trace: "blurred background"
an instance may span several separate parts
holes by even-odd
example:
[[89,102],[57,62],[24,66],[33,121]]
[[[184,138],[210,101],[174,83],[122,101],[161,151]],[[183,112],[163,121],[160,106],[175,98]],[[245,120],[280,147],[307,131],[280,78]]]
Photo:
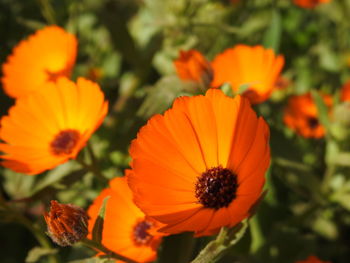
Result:
[[[239,1],[219,0],[79,0],[0,0],[0,64],[4,63],[17,43],[45,25],[56,24],[75,34],[79,42],[77,62],[72,77],[84,76],[99,83],[110,103],[110,112],[103,125],[91,139],[91,144],[99,160],[99,167],[108,178],[122,175],[129,162],[128,147],[138,130],[152,114],[164,112],[178,96],[192,93],[177,76],[172,62],[178,57],[179,51],[194,48],[202,52],[210,60],[224,50],[237,44],[262,45],[285,57],[285,64],[280,85],[269,100],[253,108],[269,122],[271,133],[272,162],[267,178],[267,194],[243,239],[223,258],[221,262],[291,263],[313,254],[335,263],[348,263],[350,258],[350,138],[349,134],[350,108],[348,104],[339,102],[339,90],[350,78],[350,0],[334,0],[311,9],[302,8],[294,4],[292,0],[243,0]],[[38,243],[15,214],[23,214],[28,221],[45,229],[42,215],[51,199],[74,204],[87,208],[105,185],[98,181],[91,172],[84,170],[74,162],[69,162],[51,171],[35,176],[27,176],[0,168],[0,195],[14,209],[13,214],[0,210],[0,263],[47,262],[46,254],[58,253],[63,262],[96,262],[78,260],[82,258],[93,256],[94,252],[79,246],[33,253],[33,249],[38,249]],[[337,108],[327,126],[327,137],[320,139],[307,139],[297,135],[287,128],[282,120],[284,108],[289,96],[306,93],[313,90],[318,90],[333,96]],[[4,115],[14,102],[0,90],[0,114]],[[196,240],[194,256],[202,249],[211,237]]]

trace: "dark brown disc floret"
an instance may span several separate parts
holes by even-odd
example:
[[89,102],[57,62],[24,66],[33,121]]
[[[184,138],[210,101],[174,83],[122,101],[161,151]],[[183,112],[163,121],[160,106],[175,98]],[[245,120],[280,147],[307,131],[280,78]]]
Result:
[[142,220],[142,221],[137,222],[133,229],[132,236],[133,242],[134,240],[135,245],[139,246],[144,245],[148,245],[151,241],[153,237],[148,231],[149,231],[153,224],[150,222],[146,220]]
[[319,122],[317,118],[313,117],[308,117],[307,121],[308,125],[311,129],[314,129],[318,127],[319,126]]
[[80,137],[79,132],[75,130],[71,129],[67,129],[62,131],[57,134],[53,140],[50,145],[52,153],[56,155],[69,154],[71,154],[77,144]]
[[212,208],[216,210],[221,208],[226,207],[235,199],[238,185],[237,182],[237,176],[229,169],[219,166],[207,170],[199,176],[197,182],[195,186],[195,195],[198,200],[204,207],[208,208]]

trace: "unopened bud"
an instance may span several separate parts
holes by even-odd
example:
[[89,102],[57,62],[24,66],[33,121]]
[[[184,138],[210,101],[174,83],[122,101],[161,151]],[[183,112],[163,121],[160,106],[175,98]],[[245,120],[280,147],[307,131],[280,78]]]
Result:
[[48,234],[54,242],[61,246],[70,246],[86,237],[88,233],[88,229],[87,224],[88,220],[88,216],[85,211],[81,208],[77,206],[70,204],[61,204],[54,200],[52,200],[51,203],[50,211],[44,214],[44,217],[47,224]]
[[177,73],[178,77],[182,80],[187,81],[191,81],[203,86],[203,87],[207,89],[212,81],[213,77],[213,71],[210,63],[201,53],[193,49],[188,51],[180,51],[179,58],[174,61],[174,63]]

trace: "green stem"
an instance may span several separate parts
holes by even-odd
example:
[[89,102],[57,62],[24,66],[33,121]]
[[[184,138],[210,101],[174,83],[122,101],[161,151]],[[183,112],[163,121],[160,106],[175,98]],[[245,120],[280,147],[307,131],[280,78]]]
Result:
[[105,184],[108,183],[108,179],[104,176],[98,168],[93,165],[90,165],[85,162],[79,155],[75,160],[77,162],[85,169],[88,171],[93,173],[99,181]]
[[276,157],[273,161],[280,166],[288,168],[290,168],[302,171],[303,172],[309,172],[311,171],[310,167],[301,163],[289,160],[284,158]]
[[116,259],[121,260],[127,263],[139,263],[129,258],[123,256],[117,253],[111,251],[100,243],[98,243],[92,240],[86,239],[85,239],[81,241],[81,243],[89,247],[100,251],[107,255],[109,257]]
[[257,215],[250,220],[250,229],[252,237],[252,243],[251,241],[250,251],[255,254],[264,242],[264,239],[262,231],[260,226],[259,221]]
[[47,21],[47,22],[51,24],[55,24],[57,23],[55,17],[54,13],[54,9],[52,7],[50,0],[37,0],[41,9],[41,11],[43,15]]
[[244,235],[246,231],[248,225],[247,221],[243,221],[243,222],[234,227],[230,229],[226,227],[222,227],[216,239],[208,243],[207,245],[191,263],[213,263],[218,261],[227,252],[229,248],[235,245]]
[[222,227],[216,239],[208,243],[207,245],[191,263],[203,263],[214,262],[219,259],[219,256],[225,249],[224,243],[227,238],[228,234],[228,228],[224,227]]
[[[4,199],[0,196],[0,204],[4,209],[8,211],[11,216],[13,216],[16,221],[24,226],[34,235],[38,242],[43,248],[47,248],[51,249],[53,248],[50,242],[46,236],[41,230],[41,229],[37,227],[29,220],[21,214],[16,211],[6,203]],[[49,262],[52,263],[58,263],[59,261],[56,255],[48,255]]]

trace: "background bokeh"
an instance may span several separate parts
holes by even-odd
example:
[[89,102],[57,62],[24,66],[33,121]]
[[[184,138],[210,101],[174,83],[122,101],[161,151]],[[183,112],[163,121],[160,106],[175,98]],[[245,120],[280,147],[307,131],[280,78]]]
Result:
[[[0,0],[0,38],[1,42],[0,63],[3,64],[14,46],[36,30],[48,24],[56,24],[75,34],[79,40],[78,58],[72,77],[84,76],[99,83],[110,103],[110,112],[103,125],[91,139],[91,144],[98,158],[101,171],[109,178],[122,175],[129,162],[128,147],[140,127],[155,113],[161,113],[168,108],[176,97],[190,93],[186,85],[176,75],[173,62],[178,56],[180,49],[196,48],[210,60],[225,49],[241,43],[251,45],[263,45],[284,56],[286,61],[283,71],[283,77],[288,85],[276,90],[268,101],[253,108],[269,122],[271,133],[272,163],[267,177],[266,196],[243,239],[231,249],[221,262],[291,263],[313,254],[336,263],[348,263],[350,258],[350,133],[350,106],[339,102],[340,87],[350,78],[350,0],[335,0],[312,9],[299,8],[290,0],[242,0],[234,4],[229,1],[220,0],[79,0]],[[105,185],[97,180],[91,172],[84,170],[76,163],[69,162],[49,172],[35,176],[26,176],[1,168],[0,173],[0,192],[17,213],[24,214],[29,220],[45,229],[42,215],[51,199],[56,199],[64,203],[72,203],[87,208]],[[309,139],[299,136],[287,128],[283,122],[283,111],[289,96],[308,92],[316,90],[332,95],[337,109],[333,113],[328,124],[325,138]],[[24,263],[29,251],[39,245],[29,231],[16,221],[16,216],[0,211],[0,263]],[[96,261],[73,261],[95,255],[92,251],[78,246],[56,250],[63,262],[92,262]],[[0,112],[3,116],[14,101],[0,91]],[[212,238],[208,237],[196,241],[193,256]],[[172,249],[164,248],[162,253],[175,254],[166,263],[180,262]],[[175,243],[177,237],[171,237],[166,242],[168,247]],[[43,256],[40,262],[47,262]]]

